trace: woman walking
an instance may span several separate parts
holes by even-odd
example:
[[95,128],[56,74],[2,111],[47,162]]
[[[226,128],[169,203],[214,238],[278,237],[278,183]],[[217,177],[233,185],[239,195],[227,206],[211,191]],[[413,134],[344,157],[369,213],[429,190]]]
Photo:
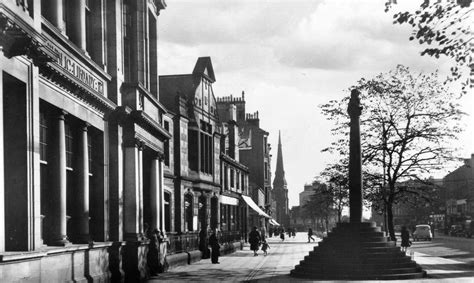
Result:
[[249,233],[249,237],[250,249],[254,251],[254,256],[258,256],[257,251],[258,251],[261,240],[261,238],[260,234],[257,230],[257,228],[258,227],[254,226],[252,231]]
[[407,230],[406,226],[402,226],[401,231],[401,250],[405,252],[406,252],[408,247],[411,246],[410,237],[410,235],[408,229]]

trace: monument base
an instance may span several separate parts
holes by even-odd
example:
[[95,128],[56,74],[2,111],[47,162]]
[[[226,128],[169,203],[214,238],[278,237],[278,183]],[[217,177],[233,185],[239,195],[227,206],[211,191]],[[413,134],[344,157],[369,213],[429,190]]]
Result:
[[395,242],[388,240],[381,231],[373,222],[367,222],[365,223],[339,223],[318,246],[305,257],[291,272],[291,276],[302,278],[332,280],[375,280],[408,279],[421,278],[426,277],[426,272],[422,270],[420,266],[409,257],[396,246]]

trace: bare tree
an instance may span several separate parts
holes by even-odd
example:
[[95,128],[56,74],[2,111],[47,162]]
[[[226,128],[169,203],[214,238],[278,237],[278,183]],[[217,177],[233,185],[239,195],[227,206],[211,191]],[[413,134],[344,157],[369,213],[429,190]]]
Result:
[[[464,115],[460,110],[456,95],[448,91],[445,85],[438,81],[437,73],[427,74],[413,73],[406,67],[400,65],[388,73],[381,74],[370,80],[361,79],[355,87],[361,91],[361,102],[364,108],[360,119],[364,177],[368,179],[365,183],[365,195],[370,201],[383,200],[386,206],[389,234],[394,241],[392,205],[405,197],[419,195],[420,187],[397,186],[397,183],[412,179],[418,179],[443,166],[444,162],[453,159],[454,143],[462,129],[460,119]],[[344,156],[348,156],[348,146],[349,118],[346,111],[348,96],[341,100],[333,100],[321,107],[323,114],[336,123],[331,132],[338,138],[325,150],[338,153]]]

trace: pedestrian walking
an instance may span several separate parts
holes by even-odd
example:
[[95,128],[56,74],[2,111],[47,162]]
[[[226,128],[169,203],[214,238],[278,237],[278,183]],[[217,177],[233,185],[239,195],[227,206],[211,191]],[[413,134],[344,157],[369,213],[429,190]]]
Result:
[[309,244],[310,240],[314,240],[312,241],[315,242],[315,239],[311,236],[313,236],[313,232],[312,228],[309,228],[308,231],[308,242]]
[[265,256],[267,255],[267,251],[270,247],[266,240],[264,239],[262,243],[262,248],[261,248],[264,253],[264,257]]
[[285,239],[285,230],[282,226],[280,233],[280,237],[283,242]]
[[211,245],[208,242],[208,226],[204,224],[200,232],[199,233],[199,249],[202,253],[202,258],[204,259],[208,259],[210,256],[210,251],[208,247],[208,245]]
[[406,252],[408,247],[411,246],[410,237],[410,235],[408,229],[407,230],[406,226],[402,226],[401,231],[401,250],[405,252]]
[[209,244],[211,247],[211,262],[214,264],[219,264],[218,257],[219,259],[220,253],[220,248],[217,229],[215,227],[210,237],[209,238]]
[[254,226],[252,231],[249,233],[249,237],[250,249],[254,251],[254,256],[255,256],[259,255],[257,253],[261,241],[261,237],[259,232],[258,231],[256,226]]

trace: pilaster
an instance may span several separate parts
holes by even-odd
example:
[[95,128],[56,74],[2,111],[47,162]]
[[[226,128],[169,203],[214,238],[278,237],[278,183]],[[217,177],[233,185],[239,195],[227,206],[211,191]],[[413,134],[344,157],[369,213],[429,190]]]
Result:
[[141,200],[143,187],[142,178],[143,173],[141,161],[142,153],[142,145],[139,141],[133,144],[125,146],[124,163],[124,238],[128,241],[136,241],[141,239],[143,214],[142,215],[143,208]]

